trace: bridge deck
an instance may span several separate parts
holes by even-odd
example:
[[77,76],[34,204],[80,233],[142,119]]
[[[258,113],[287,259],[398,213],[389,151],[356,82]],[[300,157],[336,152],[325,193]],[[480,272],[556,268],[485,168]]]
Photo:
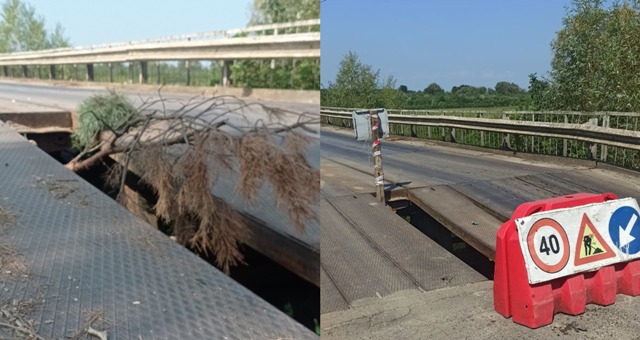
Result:
[[[564,162],[529,161],[486,152],[453,148],[426,142],[406,143],[385,142],[383,146],[385,179],[402,186],[405,195],[443,224],[490,257],[495,250],[495,234],[503,221],[507,220],[520,203],[578,192],[612,192],[621,197],[640,197],[640,181],[637,174],[609,170],[581,163],[567,166]],[[552,325],[533,330],[518,325],[496,313],[493,307],[492,281],[485,281],[422,292],[415,288],[402,290],[381,298],[371,295],[348,305],[346,299],[333,301],[333,310],[323,309],[321,313],[322,337],[330,340],[355,337],[371,339],[402,338],[520,338],[547,339],[551,337],[571,339],[579,337],[602,338],[610,337],[629,338],[637,332],[638,319],[628,316],[637,307],[637,298],[620,295],[614,305],[603,307],[587,304],[587,312],[579,317],[556,314]],[[327,134],[323,129],[322,152],[322,172],[325,200],[332,200],[331,193],[347,195],[343,199],[364,197],[356,187],[365,182],[368,193],[374,190],[370,161],[370,149],[353,140],[349,133],[336,133],[329,129]],[[324,216],[336,213],[323,201],[322,210],[322,267],[334,248],[327,249],[325,234],[329,228],[339,228]],[[340,285],[325,284],[332,272],[322,273],[322,307],[326,306],[326,296],[335,296]],[[383,217],[374,215],[370,207],[366,212],[372,225],[383,224]],[[376,257],[370,257],[370,267],[350,270],[377,271]],[[358,248],[358,244],[344,237],[342,247]],[[408,253],[416,246],[407,240],[403,244]],[[379,207],[381,212],[399,219],[396,215]],[[341,209],[349,202],[338,202],[337,206]],[[335,190],[343,185],[343,191]],[[354,260],[348,256],[346,262]]]
[[[510,218],[515,209],[522,203],[580,192],[599,193],[612,192],[620,197],[634,197],[640,200],[640,181],[636,174],[575,163],[570,165],[562,162],[528,161],[486,152],[448,147],[427,142],[402,141],[398,142],[387,142],[383,145],[385,180],[402,184],[405,196],[459,237],[490,259],[494,259],[496,233],[501,224]],[[354,193],[370,192],[374,190],[371,166],[366,165],[370,157],[369,149],[363,147],[362,142],[355,142],[349,132],[330,129],[323,130],[322,161],[322,173],[328,193],[338,185]],[[325,176],[325,172],[333,176]]]
[[490,259],[495,259],[495,244],[497,231],[502,222],[487,212],[463,195],[447,186],[436,186],[427,188],[413,189],[409,191],[409,196],[410,200],[467,243],[471,245]]
[[[14,325],[18,316],[33,321],[33,331],[45,338],[64,338],[86,327],[92,320],[94,329],[107,331],[110,338],[139,339],[164,338],[216,338],[243,339],[272,338],[315,338],[314,334],[225,275],[137,218],[105,195],[66,169],[4,125],[0,125],[0,198],[2,234],[0,245],[0,322]],[[0,337],[25,336],[12,333],[12,329],[0,326]]]
[[321,281],[321,314],[348,308],[355,301],[369,297],[384,296],[407,289],[421,289],[427,291],[445,287],[481,281],[485,278],[416,229],[403,219],[378,203],[369,194],[325,198],[321,200]]
[[582,192],[597,193],[612,192],[620,197],[631,197],[640,198],[638,191],[631,188],[623,175],[599,169],[590,169],[575,171],[565,171],[528,175],[509,178],[409,189],[407,191],[409,199],[459,237],[493,261],[495,254],[495,238],[498,229],[503,222],[508,220],[519,204],[526,202]]
[[68,111],[48,107],[32,103],[18,102],[11,100],[0,98],[0,119],[4,122],[11,122],[15,129],[21,133],[34,133],[73,132],[73,121],[72,114]]

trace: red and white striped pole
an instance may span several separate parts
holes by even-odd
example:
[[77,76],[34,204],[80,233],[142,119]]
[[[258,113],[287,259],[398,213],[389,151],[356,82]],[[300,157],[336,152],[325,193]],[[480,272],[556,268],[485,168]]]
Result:
[[384,184],[384,180],[381,153],[381,144],[379,138],[380,120],[377,111],[372,110],[370,113],[371,135],[372,141],[372,148],[374,164],[374,173],[376,189],[376,199],[380,202],[385,202]]

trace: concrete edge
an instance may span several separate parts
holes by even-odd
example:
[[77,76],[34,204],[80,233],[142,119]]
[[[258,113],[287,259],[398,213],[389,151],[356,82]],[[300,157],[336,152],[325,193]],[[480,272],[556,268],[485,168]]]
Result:
[[321,324],[322,330],[327,330],[336,327],[358,315],[361,314],[361,309],[370,309],[369,313],[373,314],[396,308],[400,305],[404,304],[407,298],[421,298],[420,303],[428,303],[437,300],[442,300],[461,295],[492,291],[493,287],[493,280],[477,282],[437,289],[425,292],[417,289],[402,290],[381,298],[375,297],[368,297],[356,300],[352,302],[352,308],[345,310],[330,312],[321,315]]
[[[233,96],[244,99],[248,99],[272,101],[279,101],[306,104],[315,104],[320,105],[320,90],[305,90],[250,88],[239,88],[215,86],[196,86],[190,87],[179,85],[166,85],[162,87],[163,91],[175,94],[184,94],[214,96]],[[128,91],[134,91],[150,93],[157,93],[161,85],[153,84],[108,83],[100,82],[73,81],[32,79],[14,78],[0,78],[1,82],[14,83],[34,84],[48,86],[87,88],[88,89],[100,89],[105,88]]]

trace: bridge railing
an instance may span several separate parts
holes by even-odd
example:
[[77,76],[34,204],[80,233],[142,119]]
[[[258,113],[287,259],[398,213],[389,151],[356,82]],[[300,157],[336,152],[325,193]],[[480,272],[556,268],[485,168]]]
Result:
[[80,51],[107,50],[113,48],[128,46],[133,47],[141,45],[164,43],[170,43],[229,38],[236,36],[244,36],[242,37],[261,35],[259,36],[304,33],[311,32],[314,27],[319,27],[320,23],[320,19],[313,19],[286,23],[252,26],[246,28],[207,32],[191,34],[169,36],[142,40],[137,40],[125,42],[98,44],[83,46],[32,51],[19,52],[0,54],[0,57],[11,56],[32,56],[59,52]]
[[[392,110],[388,110],[391,134],[395,135],[445,141],[477,146],[566,157],[597,160],[633,169],[640,169],[640,132],[638,128],[639,113],[615,112],[556,112],[514,111],[496,112],[473,110]],[[351,127],[351,108],[321,107],[322,123],[347,127]]]

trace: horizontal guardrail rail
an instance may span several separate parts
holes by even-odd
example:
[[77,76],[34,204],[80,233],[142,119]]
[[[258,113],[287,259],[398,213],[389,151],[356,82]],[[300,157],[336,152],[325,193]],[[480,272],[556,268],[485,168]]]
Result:
[[[515,134],[572,139],[594,143],[621,147],[640,151],[640,132],[636,131],[618,129],[582,124],[578,124],[543,122],[526,121],[518,120],[440,116],[420,116],[396,114],[389,114],[389,123],[422,126],[456,128],[497,132],[507,134]],[[328,117],[351,119],[351,112],[322,109],[320,115]]]
[[[506,111],[502,112],[475,110],[400,110],[388,109],[391,134],[435,140],[447,141],[461,144],[523,152],[582,159],[596,160],[635,170],[640,170],[640,112],[583,112],[561,111]],[[352,127],[352,111],[363,109],[330,107],[321,107],[321,123]]]
[[[440,110],[428,109],[419,109],[414,110],[410,109],[385,109],[390,114],[417,115],[447,115],[476,114],[482,116],[486,114],[500,114],[504,117],[515,116],[519,115],[524,116],[529,116],[550,115],[561,116],[565,115],[572,116],[584,116],[597,117],[610,116],[633,117],[640,117],[640,112],[626,112],[604,111],[591,112],[569,111],[503,111],[499,112],[495,111],[472,109],[468,110],[462,109],[444,109]],[[350,113],[356,110],[364,110],[361,108],[347,108],[322,106],[321,110],[341,112],[346,112]]]
[[140,61],[230,59],[318,58],[320,54],[320,31],[312,31],[312,27],[321,25],[318,19],[290,23],[255,26],[241,29],[174,36],[138,41],[67,48],[0,54],[0,66],[27,65],[71,64]]

